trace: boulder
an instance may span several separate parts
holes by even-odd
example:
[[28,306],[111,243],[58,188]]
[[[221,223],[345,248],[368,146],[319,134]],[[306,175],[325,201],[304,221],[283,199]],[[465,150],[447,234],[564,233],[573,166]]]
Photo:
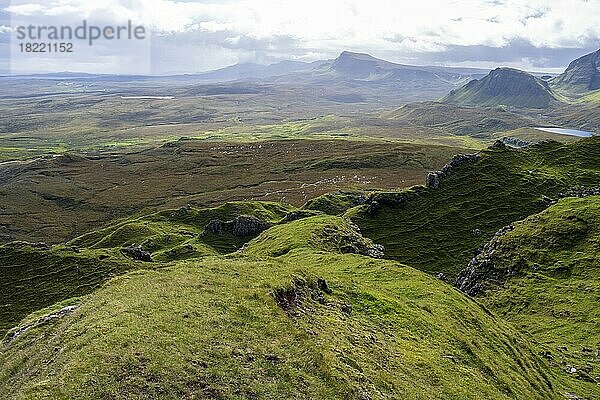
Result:
[[230,221],[223,221],[218,219],[210,221],[205,227],[201,235],[201,236],[205,236],[208,234],[222,235],[228,233],[238,237],[245,237],[256,236],[273,225],[268,222],[253,216],[241,215]]
[[142,246],[135,244],[131,244],[133,245],[121,248],[121,253],[126,256],[133,259],[133,260],[147,262],[151,262],[153,261],[150,253],[144,250],[143,250]]
[[203,236],[204,236],[210,233],[220,235],[224,234],[225,229],[224,228],[224,222],[220,220],[216,219],[218,220],[212,220],[208,222],[204,228],[202,235]]
[[425,186],[428,188],[432,189],[436,189],[439,187],[440,181],[440,176],[442,175],[441,171],[436,171],[434,172],[429,172],[426,178],[426,182]]
[[241,237],[254,236],[259,234],[273,225],[269,223],[253,216],[247,216],[243,215],[237,217],[232,221],[230,222],[231,226],[231,233],[235,236]]

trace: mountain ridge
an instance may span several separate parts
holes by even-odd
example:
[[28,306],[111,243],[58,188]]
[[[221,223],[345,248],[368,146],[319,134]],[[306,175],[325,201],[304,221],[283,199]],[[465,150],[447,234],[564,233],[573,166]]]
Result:
[[571,94],[580,92],[584,93],[600,89],[600,49],[596,51],[585,55],[572,61],[564,72],[550,81],[551,85],[556,88],[562,89],[566,92]]
[[497,106],[501,105],[528,108],[546,108],[558,99],[545,81],[521,70],[505,67],[500,67],[493,70],[484,78],[471,81],[461,88],[452,91],[441,100],[450,103],[468,105]]
[[565,104],[576,100],[593,102],[597,101],[600,85],[600,50],[573,60],[562,74],[553,78],[540,78],[528,72],[513,68],[501,67],[492,70],[488,75],[481,79],[471,81],[458,89],[450,91],[441,101],[462,105],[495,106],[501,105],[519,108],[527,108],[544,109],[556,104]]

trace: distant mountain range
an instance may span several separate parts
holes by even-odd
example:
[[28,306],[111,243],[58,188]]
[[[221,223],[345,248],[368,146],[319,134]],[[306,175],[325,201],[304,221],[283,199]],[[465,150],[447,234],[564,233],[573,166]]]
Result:
[[398,64],[379,59],[363,53],[356,53],[345,51],[329,65],[325,64],[327,68],[325,72],[332,72],[343,78],[365,81],[378,82],[393,82],[408,81],[413,82],[417,81],[432,82],[436,81],[446,84],[454,84],[467,83],[464,81],[475,77],[484,75],[489,71],[481,69],[458,68],[448,67],[417,66]]
[[242,63],[233,65],[212,71],[198,74],[193,74],[192,76],[199,79],[217,82],[223,82],[235,80],[240,80],[252,78],[265,78],[279,76],[293,73],[310,71],[328,62],[326,61],[317,61],[309,63],[305,62],[287,60],[268,65],[252,63]]
[[376,58],[367,54],[344,51],[335,60],[323,60],[310,63],[295,61],[284,61],[269,65],[263,65],[251,63],[237,64],[213,71],[192,75],[196,78],[221,82],[254,78],[264,79],[278,77],[280,81],[295,81],[299,74],[303,75],[301,81],[313,80],[317,82],[334,79],[338,80],[377,83],[410,82],[420,81],[429,83],[436,82],[445,85],[460,85],[475,77],[483,77],[489,70],[470,68],[438,67],[428,66],[417,66],[398,64]]
[[[125,76],[72,73],[37,74],[14,78],[59,80],[63,79],[84,81],[121,82],[140,80],[170,82],[189,89],[188,95],[262,93],[266,87],[276,87],[282,90],[297,93],[318,93],[319,97],[335,103],[371,103],[383,106],[408,102],[442,99],[446,103],[462,105],[491,106],[501,105],[519,108],[543,109],[555,104],[590,101],[600,102],[600,50],[575,59],[563,73],[556,77],[534,74],[511,68],[498,68],[491,71],[483,69],[430,66],[418,66],[399,64],[379,59],[367,54],[344,51],[336,59],[311,62],[283,61],[269,65],[242,63],[203,73],[168,76]],[[215,88],[207,88],[207,85],[222,85]]]
[[510,68],[497,68],[481,79],[471,81],[459,89],[453,90],[442,99],[446,102],[463,105],[479,105],[488,106],[503,105],[524,108],[545,108],[553,104],[587,100],[594,101],[600,101],[600,50],[575,59],[563,73],[556,77],[545,80],[526,72]]

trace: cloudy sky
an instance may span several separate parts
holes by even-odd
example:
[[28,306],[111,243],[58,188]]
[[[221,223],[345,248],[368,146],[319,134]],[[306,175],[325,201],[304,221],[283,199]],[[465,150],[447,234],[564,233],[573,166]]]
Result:
[[[334,58],[343,50],[365,52],[390,61],[420,65],[447,65],[483,67],[512,66],[528,70],[557,72],[562,70],[572,59],[600,48],[600,0],[477,0],[455,1],[425,0],[409,1],[387,0],[74,0],[0,0],[0,66],[10,66],[14,72],[51,71],[77,71],[115,73],[172,73],[205,71],[241,62],[271,63],[286,59],[305,61]],[[84,19],[97,26],[117,26],[130,20],[151,30],[151,38],[143,41],[113,41],[101,40],[92,46],[76,42],[76,52],[68,55],[25,55],[18,51],[15,28],[19,25],[76,26]]]

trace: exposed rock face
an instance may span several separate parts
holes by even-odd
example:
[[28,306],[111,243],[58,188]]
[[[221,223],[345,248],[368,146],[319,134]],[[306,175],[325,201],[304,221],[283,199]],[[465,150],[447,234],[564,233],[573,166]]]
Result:
[[233,235],[241,237],[256,235],[269,228],[271,224],[255,217],[249,216],[239,216],[234,219],[231,223],[231,231]]
[[573,197],[582,198],[590,196],[600,196],[600,186],[590,187],[584,187],[580,186],[578,187],[574,187],[569,189],[565,192],[559,194],[558,197],[560,198],[569,197]]
[[204,228],[202,235],[204,236],[209,233],[220,235],[223,235],[225,232],[225,224],[223,221],[219,220],[211,220]]
[[273,296],[280,307],[287,312],[293,314],[296,310],[301,309],[308,300],[316,301],[321,304],[326,304],[326,299],[324,295],[332,293],[324,279],[320,278],[316,281],[307,280],[307,279],[299,277],[295,277],[292,281],[289,287],[278,288],[273,291]]
[[334,248],[342,253],[360,254],[374,258],[383,258],[385,249],[382,245],[373,243],[371,240],[366,238],[362,235],[358,226],[354,224],[350,224],[350,231],[340,231],[337,226],[332,225],[325,226],[320,235],[319,240]]
[[439,186],[442,175],[441,171],[436,171],[434,172],[429,172],[426,178],[426,187],[432,189],[437,189]]
[[256,236],[273,225],[272,224],[253,216],[241,215],[230,221],[212,220],[206,225],[202,234],[204,236],[208,234],[213,234],[222,235],[226,233],[229,233],[235,236],[242,237]]
[[42,250],[51,250],[51,246],[44,242],[39,242],[37,243],[32,243],[29,245],[33,248],[34,248]]
[[367,214],[372,216],[375,215],[380,208],[380,204],[378,201],[374,200],[368,204],[368,205],[366,209]]
[[42,317],[34,322],[24,326],[18,328],[8,333],[4,341],[3,342],[3,346],[7,346],[8,344],[19,336],[25,333],[31,329],[50,322],[63,317],[77,309],[77,306],[66,306],[58,311]]
[[128,257],[138,261],[149,262],[153,261],[150,253],[144,250],[141,245],[133,244],[130,246],[121,248],[121,253]]
[[473,258],[466,268],[459,273],[454,284],[457,288],[471,296],[476,296],[493,285],[501,284],[518,271],[495,268],[491,255],[500,247],[500,238],[515,228],[512,224],[499,230],[494,236],[483,248],[480,254]]
[[528,146],[532,143],[527,141],[512,137],[503,137],[501,140],[505,145],[517,148],[523,148]]
[[432,189],[437,189],[439,186],[442,179],[450,174],[454,168],[467,163],[473,163],[479,158],[479,154],[458,154],[451,159],[449,163],[444,166],[440,171],[434,171],[429,173],[426,178],[426,182],[425,187]]
[[276,302],[289,316],[294,317],[302,314],[306,312],[317,305],[325,306],[332,310],[336,310],[348,316],[352,313],[352,309],[351,305],[333,298],[325,296],[333,294],[327,282],[322,278],[312,279],[296,276],[292,280],[288,286],[275,289],[272,294]]

